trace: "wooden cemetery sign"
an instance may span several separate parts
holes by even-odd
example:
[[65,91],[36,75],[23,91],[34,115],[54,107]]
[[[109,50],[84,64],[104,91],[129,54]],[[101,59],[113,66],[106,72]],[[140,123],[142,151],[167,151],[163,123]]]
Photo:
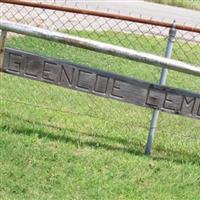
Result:
[[138,105],[150,108],[158,109],[166,112],[200,119],[200,94],[194,93],[187,91],[164,86],[161,86],[154,84],[116,74],[91,68],[86,67],[69,62],[40,56],[18,50],[10,49],[5,49],[3,65],[1,71],[10,74],[20,76],[26,78],[49,83],[68,88],[89,93],[100,96],[113,99]]

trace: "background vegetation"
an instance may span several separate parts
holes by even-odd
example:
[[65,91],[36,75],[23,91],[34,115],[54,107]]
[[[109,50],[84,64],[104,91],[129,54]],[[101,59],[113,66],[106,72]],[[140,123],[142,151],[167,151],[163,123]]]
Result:
[[174,6],[187,8],[189,9],[200,10],[200,1],[198,0],[146,0],[149,1],[157,3],[170,5]]

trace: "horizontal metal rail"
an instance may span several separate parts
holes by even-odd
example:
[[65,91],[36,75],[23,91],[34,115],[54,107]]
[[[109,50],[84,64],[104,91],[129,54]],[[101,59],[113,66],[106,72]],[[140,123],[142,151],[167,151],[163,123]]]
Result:
[[[32,7],[44,9],[54,10],[59,11],[75,13],[80,14],[89,15],[93,16],[104,17],[114,19],[122,20],[139,23],[152,25],[169,28],[173,26],[173,24],[171,23],[164,22],[148,19],[143,19],[135,17],[123,15],[116,14],[103,12],[91,10],[87,10],[75,8],[59,6],[57,5],[53,5],[42,3],[33,2],[20,0],[0,0],[0,2],[5,3],[17,5]],[[186,31],[200,33],[200,28],[182,25],[178,25],[177,23],[176,28],[176,29]]]
[[44,29],[31,26],[12,22],[4,20],[0,20],[0,29],[10,32],[31,36],[61,43],[86,49],[111,55],[128,59],[154,65],[161,68],[164,66],[169,69],[190,74],[200,76],[200,67],[195,66],[182,62],[154,55],[147,53],[140,52],[135,50],[117,46],[96,41],[67,34],[54,31],[51,31]]

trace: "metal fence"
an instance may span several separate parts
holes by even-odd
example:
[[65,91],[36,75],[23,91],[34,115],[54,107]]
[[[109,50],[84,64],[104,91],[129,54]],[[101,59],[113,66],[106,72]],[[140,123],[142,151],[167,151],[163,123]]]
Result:
[[[35,3],[30,4],[39,7],[30,7],[25,4],[24,5],[17,5],[1,3],[1,18],[45,28],[52,30],[57,30],[69,32],[77,35],[107,42],[131,48],[164,56],[165,50],[165,42],[168,35],[169,29],[172,24],[161,22],[156,22],[152,20],[147,20],[136,18],[129,16],[122,16],[114,14],[108,14],[100,12],[90,11],[72,8],[66,8],[59,6],[55,6],[51,5],[45,6]],[[176,40],[174,49],[173,58],[183,61],[189,62],[193,64],[198,64],[200,61],[198,54],[200,39],[200,28],[194,27],[195,28],[177,25],[176,24],[177,30]],[[119,32],[123,36],[119,38]]]
[[[16,118],[20,116],[26,121],[34,120],[34,123],[42,123],[47,125],[51,125],[53,120],[57,121],[56,125],[62,123],[56,118],[63,113],[74,122],[69,129],[73,129],[79,131],[87,129],[92,134],[98,134],[105,130],[101,122],[102,121],[108,133],[118,129],[126,136],[131,134],[135,145],[143,149],[144,142],[149,126],[149,121],[151,117],[151,111],[120,103],[101,99],[85,94],[78,94],[75,92],[67,91],[49,86],[43,85],[38,86],[38,83],[32,83],[26,80],[19,80],[18,87],[14,89],[12,85],[12,80],[18,79],[13,77],[1,76],[1,83],[6,86],[1,90],[1,97],[2,103],[13,109],[13,113],[6,112],[5,106],[2,112],[5,116],[11,115]],[[122,16],[90,11],[85,11],[78,9],[72,9],[55,6],[44,6],[32,7],[25,5],[17,5],[4,3],[0,3],[1,9],[1,19],[13,21],[68,33],[113,44],[163,56],[165,52],[169,30],[172,25],[167,23],[141,19],[128,16]],[[154,82],[158,82],[160,72],[158,69],[140,73],[131,69],[140,64],[133,62],[128,62],[122,59],[115,59],[109,56],[104,56],[100,57],[99,54],[76,48],[68,48],[67,50],[61,45],[58,46],[51,42],[47,43],[41,40],[41,44],[36,47],[31,46],[30,41],[36,42],[33,38],[28,38],[29,42],[29,47],[27,50],[34,52],[46,53],[45,49],[52,45],[56,50],[56,52],[48,52],[48,54],[58,58],[66,58],[67,51],[71,51],[69,59],[98,68],[103,67],[107,70],[130,76],[134,76]],[[173,138],[181,138],[183,148],[188,147],[192,144],[195,148],[199,143],[200,138],[198,134],[200,126],[199,121],[173,116],[168,116],[168,114],[162,114],[158,126],[158,138],[159,144],[163,137],[173,141]],[[174,24],[177,31],[173,51],[172,58],[190,63],[196,65],[200,64],[200,32],[199,28],[186,27]],[[200,79],[185,75],[170,72],[168,81],[168,85],[177,86],[199,92],[197,85]],[[33,108],[38,109],[38,114],[43,108],[50,119],[44,122],[40,122],[40,116],[29,117],[30,113]],[[27,38],[23,38],[11,37],[7,45],[12,45],[19,40],[25,44]],[[21,113],[15,113],[14,107],[21,107]],[[35,92],[31,95],[27,95],[21,96],[22,93],[26,94],[29,90]],[[23,49],[24,47],[17,42],[15,47]],[[65,122],[67,128],[68,124],[65,116]],[[68,102],[63,102],[63,99],[68,99]],[[184,83],[184,79],[186,83],[193,82],[189,85]],[[167,145],[166,150],[172,147]],[[185,124],[182,128],[178,125]],[[29,84],[28,88],[23,86]],[[148,68],[144,64],[143,68]],[[25,111],[29,110],[29,115]],[[156,145],[158,150],[160,145]],[[171,143],[172,146],[177,144]],[[120,66],[116,66],[119,62]],[[48,96],[48,100],[44,98]],[[59,93],[59,96],[54,95]]]

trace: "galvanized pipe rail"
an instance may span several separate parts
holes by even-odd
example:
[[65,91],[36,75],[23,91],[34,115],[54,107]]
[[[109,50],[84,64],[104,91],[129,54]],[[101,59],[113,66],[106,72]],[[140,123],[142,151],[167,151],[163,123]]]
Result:
[[122,47],[104,43],[88,39],[70,35],[54,31],[51,31],[44,29],[31,26],[12,22],[4,20],[0,20],[0,29],[8,32],[12,32],[16,33],[35,37],[57,42],[63,43],[72,46],[80,47],[86,49],[111,55],[128,59],[153,65],[161,68],[164,66],[168,69],[186,73],[198,76],[200,76],[200,66],[195,66],[182,62],[154,55],[148,53],[140,52],[135,50]]

